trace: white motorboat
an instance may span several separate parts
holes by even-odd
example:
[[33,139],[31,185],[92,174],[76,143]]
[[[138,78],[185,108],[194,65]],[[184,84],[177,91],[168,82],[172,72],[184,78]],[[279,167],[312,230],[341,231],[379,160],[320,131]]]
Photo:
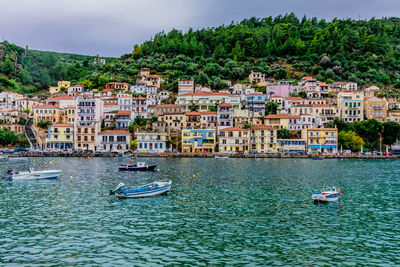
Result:
[[56,179],[61,175],[62,171],[58,170],[51,170],[35,171],[32,167],[29,171],[25,172],[20,172],[12,170],[8,171],[6,176],[2,178],[9,181],[20,180],[33,180],[52,179]]
[[0,156],[0,161],[7,161],[8,160],[8,156]]
[[171,180],[167,182],[160,181],[156,181],[152,183],[138,187],[134,188],[129,188],[125,187],[125,184],[121,183],[118,185],[116,189],[112,190],[110,190],[110,195],[114,195],[119,198],[142,198],[154,196],[164,195],[168,194],[171,188],[172,182]]
[[216,156],[213,158],[218,159],[229,159],[229,157],[227,156]]
[[337,187],[333,187],[331,188],[327,188],[329,189],[319,191],[312,194],[311,193],[311,197],[314,201],[319,202],[328,202],[337,201],[339,197],[341,194],[341,190],[336,188]]

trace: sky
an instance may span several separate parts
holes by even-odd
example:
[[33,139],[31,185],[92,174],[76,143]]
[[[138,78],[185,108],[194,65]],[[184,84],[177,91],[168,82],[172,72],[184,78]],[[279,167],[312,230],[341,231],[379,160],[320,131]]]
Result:
[[30,49],[116,57],[126,53],[130,53],[134,44],[140,44],[150,39],[157,33],[163,31],[167,32],[174,28],[185,32],[190,28],[197,29],[208,27],[213,27],[239,21],[246,18],[257,17],[261,18],[294,12],[300,18],[304,16],[323,18],[330,20],[336,17],[341,18],[366,19],[396,16],[400,18],[400,0],[394,0],[257,0],[100,0],[0,0],[0,38],[24,47],[28,45]]

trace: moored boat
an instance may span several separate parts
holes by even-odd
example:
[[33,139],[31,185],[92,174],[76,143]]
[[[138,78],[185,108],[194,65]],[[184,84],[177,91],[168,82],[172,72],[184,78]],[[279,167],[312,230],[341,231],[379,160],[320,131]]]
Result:
[[8,157],[8,161],[15,162],[19,162],[26,161],[29,159],[22,157]]
[[157,165],[148,165],[144,162],[138,162],[134,163],[126,164],[122,164],[119,166],[119,170],[122,171],[154,171]]
[[332,187],[332,188],[324,190],[319,191],[311,194],[311,197],[314,201],[319,202],[328,202],[337,201],[339,197],[341,194],[341,190],[336,188],[337,187]]
[[8,156],[0,156],[0,161],[7,161],[8,160]]
[[33,180],[52,179],[56,179],[61,175],[62,171],[58,170],[51,170],[35,171],[32,167],[29,171],[25,172],[20,172],[13,170],[8,170],[7,175],[2,178],[9,181],[20,180]]
[[128,188],[124,185],[126,184],[120,183],[114,190],[110,190],[110,195],[114,195],[119,198],[142,198],[161,195],[166,194],[168,194],[171,188],[172,182],[171,180],[167,182],[156,181],[152,183],[138,187],[132,188]]
[[227,156],[216,156],[213,158],[218,159],[229,159],[229,157]]

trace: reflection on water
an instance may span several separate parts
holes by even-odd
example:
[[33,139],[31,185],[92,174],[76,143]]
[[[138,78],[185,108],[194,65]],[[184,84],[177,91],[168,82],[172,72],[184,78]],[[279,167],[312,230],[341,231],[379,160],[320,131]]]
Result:
[[[0,170],[3,174],[8,168],[27,169],[31,167],[38,169],[42,166],[65,170],[58,181],[0,182],[0,263],[7,264],[68,265],[137,265],[154,264],[239,265],[247,263],[267,265],[324,265],[329,261],[355,265],[370,264],[392,265],[400,263],[399,191],[400,187],[399,161],[337,160],[314,161],[305,159],[232,159],[226,160],[204,159],[147,159],[148,163],[158,164],[159,171],[135,173],[119,172],[117,167],[124,158],[32,158],[27,162],[15,163],[1,162]],[[108,195],[109,190],[114,188],[120,182],[134,186],[158,180],[173,180],[173,185],[170,195],[143,199],[120,200]],[[310,193],[322,186],[340,186],[343,195],[338,203],[314,204],[310,199]]]

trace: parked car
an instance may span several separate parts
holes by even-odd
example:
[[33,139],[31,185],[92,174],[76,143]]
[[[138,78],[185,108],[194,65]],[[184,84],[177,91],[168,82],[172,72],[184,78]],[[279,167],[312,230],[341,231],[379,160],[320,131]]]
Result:
[[390,152],[385,152],[384,151],[383,156],[393,156],[394,154]]
[[250,151],[249,154],[256,155],[257,154],[261,154],[257,151]]
[[87,154],[93,154],[94,153],[93,150],[85,150],[84,153]]
[[83,150],[81,149],[77,149],[72,151],[74,152],[72,153],[83,153]]
[[4,149],[3,148],[2,153],[6,154],[10,154],[14,153],[14,151],[9,149]]

